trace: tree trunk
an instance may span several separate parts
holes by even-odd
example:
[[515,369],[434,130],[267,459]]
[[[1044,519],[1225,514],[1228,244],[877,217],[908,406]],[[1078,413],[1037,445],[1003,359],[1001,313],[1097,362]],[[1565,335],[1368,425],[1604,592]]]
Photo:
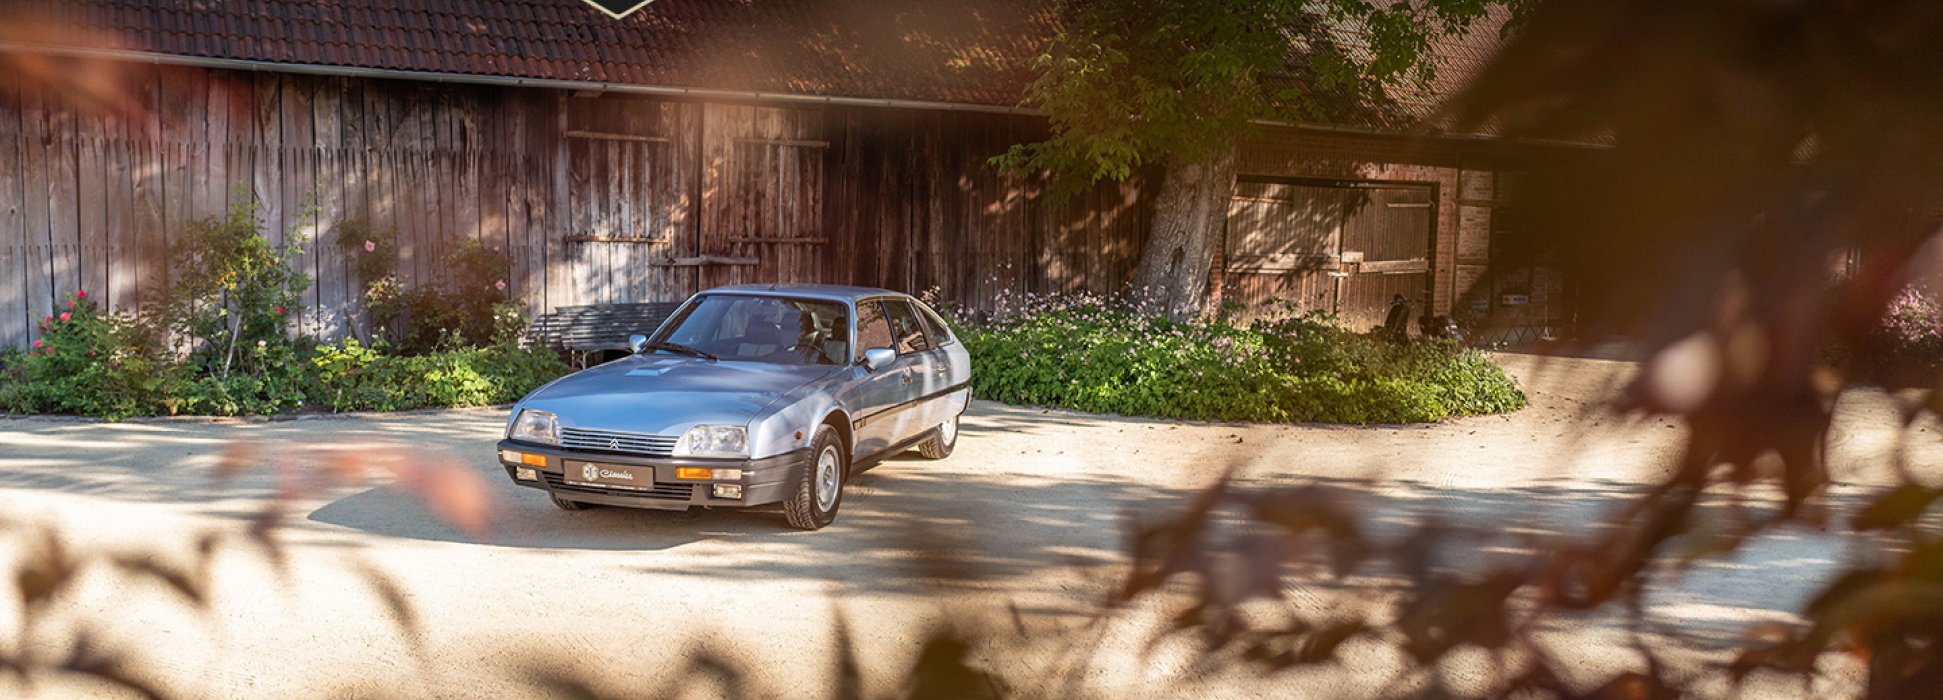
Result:
[[1227,205],[1236,175],[1233,149],[1226,149],[1200,162],[1186,162],[1171,156],[1165,164],[1165,174],[1156,203],[1154,218],[1134,279],[1134,293],[1143,302],[1155,304],[1169,317],[1180,321],[1200,315],[1206,306],[1213,255],[1227,214]]

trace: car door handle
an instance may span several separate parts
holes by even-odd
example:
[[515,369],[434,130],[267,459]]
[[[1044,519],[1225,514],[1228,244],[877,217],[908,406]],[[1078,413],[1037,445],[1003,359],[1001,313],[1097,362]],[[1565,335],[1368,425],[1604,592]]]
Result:
[[935,374],[946,374],[950,369],[948,365],[941,365],[935,368]]
[[901,384],[909,384],[913,382],[913,372],[907,371],[901,375]]

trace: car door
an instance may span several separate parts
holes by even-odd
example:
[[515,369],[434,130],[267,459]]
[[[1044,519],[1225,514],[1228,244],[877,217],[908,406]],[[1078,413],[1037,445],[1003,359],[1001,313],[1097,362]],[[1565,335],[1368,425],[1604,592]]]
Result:
[[970,394],[971,370],[969,354],[951,333],[948,324],[934,311],[921,302],[913,301],[912,305],[917,311],[935,348],[933,355],[935,380],[941,387],[927,393],[937,396],[937,418],[940,422],[965,410],[969,404]]
[[913,384],[917,386],[914,399],[917,403],[906,411],[910,415],[901,427],[906,430],[905,439],[915,437],[942,423],[947,414],[945,407],[947,391],[951,385],[950,360],[929,325],[923,321],[914,305],[908,299],[887,299],[884,303],[900,356],[909,355],[915,359]]
[[851,408],[855,438],[855,458],[866,458],[885,450],[910,436],[911,410],[920,394],[916,370],[921,360],[913,354],[900,354],[891,362],[872,371],[863,364],[864,351],[874,347],[896,348],[894,332],[883,305],[877,299],[857,303],[857,334],[853,349],[855,380],[844,402]]

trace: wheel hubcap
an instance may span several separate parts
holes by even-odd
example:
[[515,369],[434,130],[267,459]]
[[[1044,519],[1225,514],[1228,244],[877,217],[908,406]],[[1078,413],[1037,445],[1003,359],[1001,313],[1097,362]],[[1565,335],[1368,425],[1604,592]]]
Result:
[[951,416],[940,426],[940,433],[945,444],[948,445],[955,444],[955,440],[958,429],[958,424],[959,418],[956,416]]
[[817,463],[816,482],[817,488],[816,499],[819,510],[827,511],[834,507],[840,485],[840,458],[836,448],[833,446],[825,448],[819,456]]

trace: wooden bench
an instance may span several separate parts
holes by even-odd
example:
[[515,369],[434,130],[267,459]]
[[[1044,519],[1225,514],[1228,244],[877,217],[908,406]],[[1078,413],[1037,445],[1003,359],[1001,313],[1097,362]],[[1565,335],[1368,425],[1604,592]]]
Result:
[[530,344],[553,348],[568,353],[575,368],[585,368],[590,358],[607,354],[630,352],[628,340],[632,334],[651,334],[669,316],[679,308],[680,302],[659,302],[558,307],[553,311],[535,318],[528,329],[526,337]]

